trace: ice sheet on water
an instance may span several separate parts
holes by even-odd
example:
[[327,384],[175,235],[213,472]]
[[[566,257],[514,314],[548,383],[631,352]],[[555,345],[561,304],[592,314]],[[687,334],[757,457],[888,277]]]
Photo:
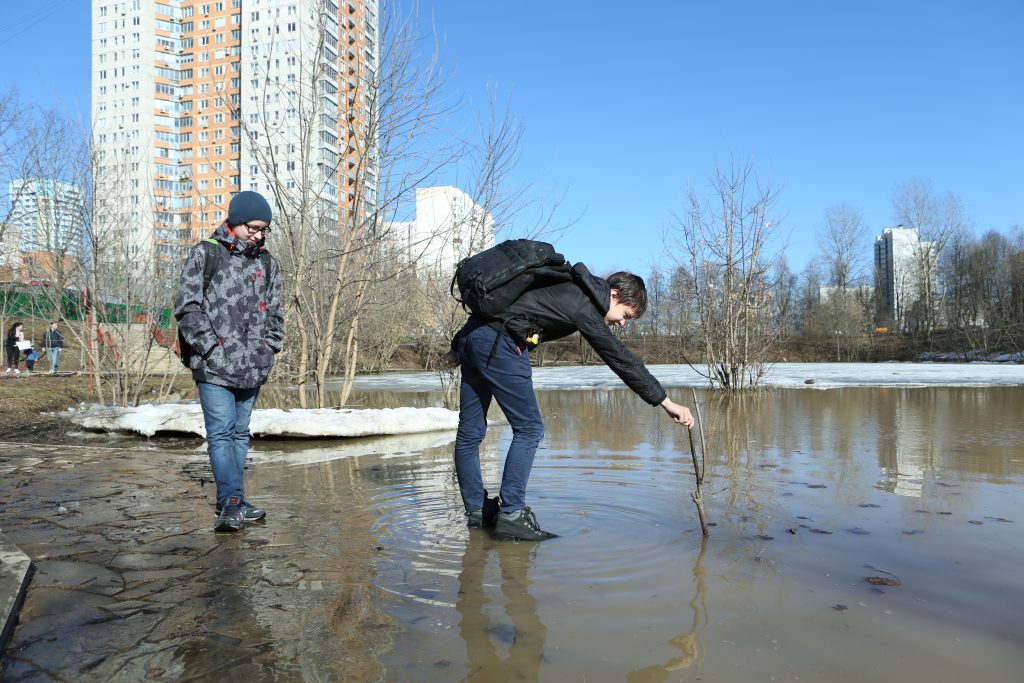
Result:
[[[457,429],[459,413],[441,408],[418,408],[405,407],[392,409],[258,409],[253,412],[249,430],[256,436],[310,437],[354,437],[404,434]],[[69,414],[73,423],[82,427],[95,430],[135,432],[149,437],[159,432],[181,432],[206,436],[201,407],[197,404],[148,404],[130,408],[111,406],[88,405]]]
[[[822,389],[849,386],[1007,386],[1024,385],[1024,365],[985,363],[779,363],[770,368],[763,382],[764,386]],[[553,389],[578,389],[619,388],[624,385],[611,370],[604,366],[534,368],[534,385],[538,390]],[[403,391],[425,391],[441,389],[440,381],[435,373],[419,372],[356,377],[356,386],[362,389],[385,389]],[[688,365],[653,365],[648,368],[667,387],[707,387],[708,381]]]

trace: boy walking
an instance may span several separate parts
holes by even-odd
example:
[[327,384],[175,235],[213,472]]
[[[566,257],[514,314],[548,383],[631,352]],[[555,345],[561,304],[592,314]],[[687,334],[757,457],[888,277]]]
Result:
[[[207,446],[217,491],[215,531],[236,532],[247,522],[263,519],[267,513],[249,502],[245,497],[243,477],[249,442],[249,422],[254,403],[271,369],[275,354],[281,351],[284,333],[281,306],[281,273],[277,262],[264,248],[273,214],[267,200],[256,192],[244,191],[232,197],[226,221],[213,232],[212,243],[200,243],[191,249],[184,265],[175,304],[175,315],[184,343],[181,351],[196,381],[205,422]],[[209,257],[217,264],[207,283],[205,275]]]
[[[494,537],[499,540],[541,541],[555,535],[541,529],[524,496],[537,447],[543,435],[543,424],[533,387],[529,351],[543,341],[559,339],[578,331],[622,381],[651,406],[661,406],[670,418],[689,429],[694,424],[689,409],[674,403],[638,358],[609,329],[641,316],[647,308],[647,293],[642,277],[619,271],[606,280],[592,275],[582,263],[572,267],[572,280],[528,290],[494,320],[487,321],[473,316],[453,338],[451,360],[462,365],[459,424],[454,451],[455,466],[470,528],[494,525]],[[481,477],[479,448],[486,431],[486,414],[492,398],[498,402],[514,433],[506,458],[499,499],[488,499]]]

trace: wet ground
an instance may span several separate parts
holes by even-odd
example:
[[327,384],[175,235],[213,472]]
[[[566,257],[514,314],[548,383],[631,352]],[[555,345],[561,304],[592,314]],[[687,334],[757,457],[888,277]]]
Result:
[[[465,529],[452,472],[449,434],[402,441],[255,442],[246,491],[272,515],[238,535],[214,535],[204,455],[193,441],[137,440],[127,452],[108,447],[0,446],[3,532],[35,559],[38,569],[2,667],[4,680],[242,680],[533,681],[864,681],[1000,681],[1013,679],[1024,662],[1024,586],[1018,576],[1024,557],[1024,455],[1019,418],[1022,388],[778,390],[724,404],[701,397],[711,447],[706,488],[710,538],[703,542],[689,493],[694,482],[685,432],[624,390],[539,392],[548,430],[530,482],[530,501],[543,525],[562,536],[542,544],[496,543],[483,531]],[[485,482],[496,485],[509,428],[496,424],[484,445]],[[432,404],[429,394],[365,396],[368,403]]]
[[[3,658],[2,680],[113,681],[168,680],[363,680],[379,669],[375,659],[389,641],[389,618],[375,607],[372,597],[375,544],[369,530],[374,518],[352,498],[351,488],[326,499],[310,499],[278,504],[266,522],[248,526],[242,535],[213,534],[212,485],[204,453],[167,451],[142,442],[137,449],[0,444],[0,495],[4,534],[34,560],[35,573],[19,617],[19,622]],[[322,521],[322,537],[311,537],[307,524],[295,524],[296,519]]]

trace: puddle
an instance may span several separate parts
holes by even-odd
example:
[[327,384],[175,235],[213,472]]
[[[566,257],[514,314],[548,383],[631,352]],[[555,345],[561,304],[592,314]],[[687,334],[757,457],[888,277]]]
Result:
[[[132,679],[196,680],[227,675],[251,680],[522,681],[803,681],[1004,680],[1024,664],[1019,568],[1024,562],[1024,459],[1019,458],[1021,387],[777,390],[723,404],[701,395],[710,448],[704,496],[711,536],[704,542],[690,493],[694,479],[686,433],[625,390],[540,391],[547,431],[531,477],[528,499],[542,525],[561,536],[540,544],[495,542],[482,530],[466,530],[451,460],[451,434],[352,441],[254,441],[246,494],[271,514],[239,535],[214,535],[203,490],[194,477],[159,493],[174,514],[154,508],[132,524],[102,515],[139,476],[127,471],[117,483],[98,478],[107,508],[75,489],[73,498],[43,495],[31,509],[12,508],[7,520],[34,552],[65,550],[40,568],[36,599],[14,636],[26,646],[4,665],[12,680],[34,670],[60,670],[67,680],[102,680],[116,670]],[[146,467],[146,482],[165,482],[190,454],[173,460],[168,441],[153,439],[131,467]],[[495,492],[510,428],[493,424],[482,451],[485,484]],[[72,588],[84,596],[81,618],[57,634],[60,648],[42,636]],[[375,391],[357,397],[368,405],[437,405],[437,394]],[[85,501],[53,526],[42,526],[63,499]],[[179,519],[174,496],[194,519]]]
[[[410,457],[371,456],[321,462],[315,467],[256,466],[253,486],[275,489],[295,476],[317,491],[344,469],[362,491],[382,550],[373,583],[383,595],[379,607],[395,621],[392,646],[378,658],[384,680],[552,680],[783,680],[841,681],[960,678],[997,679],[1024,662],[1024,629],[1007,591],[1019,593],[1016,567],[1024,560],[1024,541],[1011,523],[972,526],[967,520],[1013,519],[1024,501],[1024,465],[1016,461],[1018,389],[857,389],[818,392],[781,390],[725,405],[702,405],[714,446],[705,493],[711,536],[704,544],[689,493],[694,482],[685,434],[625,391],[540,391],[548,428],[530,480],[529,501],[543,526],[561,537],[541,544],[495,543],[485,531],[465,529],[448,445],[429,447]],[[510,430],[493,425],[482,453],[485,484],[495,490]],[[866,575],[899,576],[899,587],[887,580],[864,581]],[[950,514],[921,516],[921,508]]]

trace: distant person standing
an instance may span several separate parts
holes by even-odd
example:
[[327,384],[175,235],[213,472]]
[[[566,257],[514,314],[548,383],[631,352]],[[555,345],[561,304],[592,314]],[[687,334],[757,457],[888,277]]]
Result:
[[175,301],[175,315],[183,342],[181,352],[196,381],[204,417],[208,452],[217,488],[215,531],[232,532],[240,530],[244,523],[263,519],[267,513],[249,502],[244,491],[244,468],[250,439],[249,424],[254,403],[271,370],[275,354],[282,350],[284,331],[281,304],[281,275],[279,266],[266,249],[272,214],[269,202],[257,192],[243,191],[231,198],[226,222],[216,229],[211,238],[191,248],[180,276],[180,288]]
[[64,340],[62,335],[58,328],[58,322],[52,322],[49,329],[44,333],[43,346],[49,359],[50,368],[49,374],[54,374],[58,368],[58,362],[59,356],[64,345]]
[[5,340],[5,350],[7,365],[4,375],[12,374],[20,376],[20,355],[21,351],[19,343],[24,341],[24,327],[22,322],[15,322],[8,330]]

